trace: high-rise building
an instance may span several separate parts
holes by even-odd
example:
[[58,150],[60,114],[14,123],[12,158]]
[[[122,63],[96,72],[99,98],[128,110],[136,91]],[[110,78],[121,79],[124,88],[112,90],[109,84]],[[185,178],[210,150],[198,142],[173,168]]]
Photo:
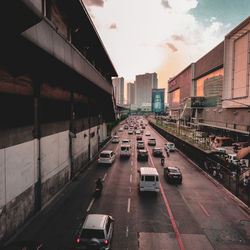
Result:
[[127,86],[127,104],[135,104],[135,84],[133,83],[128,83]]
[[112,82],[114,90],[114,94],[116,102],[116,104],[124,104],[124,78],[122,77],[114,77],[113,79],[112,77]]
[[135,89],[135,101],[138,107],[139,107],[146,103],[151,105],[152,99],[152,89],[155,88],[155,89],[158,88],[158,84],[157,73],[147,73],[145,74],[136,76]]

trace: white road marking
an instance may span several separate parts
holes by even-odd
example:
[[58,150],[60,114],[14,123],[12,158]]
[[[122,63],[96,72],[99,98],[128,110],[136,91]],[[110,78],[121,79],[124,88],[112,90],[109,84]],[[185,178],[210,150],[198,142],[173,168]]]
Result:
[[90,203],[86,211],[89,212],[95,200],[95,198],[93,198]]
[[105,173],[104,178],[103,176],[102,181],[105,181],[106,177],[107,177],[107,173]]
[[132,190],[130,186],[129,188],[130,194]]
[[133,161],[131,161],[131,166],[133,166]]
[[130,213],[130,206],[131,200],[132,199],[128,198],[128,205],[127,212]]
[[130,174],[130,184],[132,181],[132,174]]
[[128,225],[126,228],[126,237],[128,237]]

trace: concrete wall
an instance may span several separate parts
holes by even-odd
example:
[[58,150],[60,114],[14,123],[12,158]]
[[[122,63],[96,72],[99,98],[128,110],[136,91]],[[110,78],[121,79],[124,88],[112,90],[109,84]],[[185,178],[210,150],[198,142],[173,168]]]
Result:
[[224,55],[224,41],[223,41],[213,49],[210,51],[195,63],[194,79],[195,79],[199,78],[208,73],[218,68],[222,67],[223,63]]
[[[0,239],[9,236],[35,212],[35,186],[38,176],[38,155],[39,143],[38,138],[30,141],[18,144],[13,146],[0,149]],[[40,141],[41,165],[41,203],[44,207],[48,201],[53,198],[56,193],[61,190],[70,179],[70,160],[69,147],[70,143],[69,134],[69,129],[61,132],[42,137]],[[77,171],[86,164],[89,159],[89,142],[90,144],[90,159],[95,156],[98,151],[98,125],[87,129],[76,134],[76,138],[72,138],[72,150],[74,161],[74,172]],[[100,141],[107,139],[107,128],[105,123],[100,125]]]
[[37,141],[35,140],[8,147],[0,150],[0,226],[0,240],[5,235],[7,235],[11,233],[29,217],[34,211],[34,184],[37,179],[37,161],[36,163],[37,155]]

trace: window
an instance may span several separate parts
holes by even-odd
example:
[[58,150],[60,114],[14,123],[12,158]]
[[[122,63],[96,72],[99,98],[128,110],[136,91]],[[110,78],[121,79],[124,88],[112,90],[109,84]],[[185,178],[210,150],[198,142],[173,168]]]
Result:
[[178,89],[174,91],[172,95],[172,102],[176,103],[180,103],[180,89]]
[[107,153],[101,153],[100,156],[102,158],[109,158],[111,156]]
[[104,231],[102,230],[87,229],[83,229],[82,233],[81,234],[81,238],[88,238],[88,239],[92,238],[103,239],[104,237]]
[[155,176],[145,176],[145,181],[151,181],[151,182],[155,181]]

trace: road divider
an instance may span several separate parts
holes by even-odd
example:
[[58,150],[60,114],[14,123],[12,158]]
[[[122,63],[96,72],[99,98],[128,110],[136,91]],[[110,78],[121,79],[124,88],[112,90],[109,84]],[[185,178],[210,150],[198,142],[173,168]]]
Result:
[[128,198],[128,203],[127,212],[130,213],[130,210],[131,198]]
[[92,198],[92,199],[86,211],[88,213],[90,210],[95,200],[95,198]]
[[199,202],[199,205],[204,213],[209,217],[210,215],[203,205]]

